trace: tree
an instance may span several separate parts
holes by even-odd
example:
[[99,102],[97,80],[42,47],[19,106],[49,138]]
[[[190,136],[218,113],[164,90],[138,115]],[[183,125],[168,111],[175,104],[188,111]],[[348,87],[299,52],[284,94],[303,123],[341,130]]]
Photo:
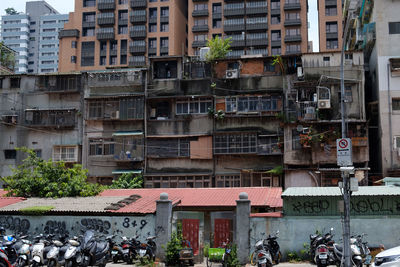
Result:
[[230,44],[232,43],[232,39],[231,37],[223,39],[218,36],[213,37],[215,38],[210,39],[207,41],[207,45],[210,49],[208,53],[206,55],[206,60],[210,62],[221,59],[224,59],[230,50]]
[[0,65],[7,68],[11,70],[14,70],[15,64],[15,52],[11,49],[6,46],[3,42],[0,42]]
[[0,178],[5,182],[8,191],[8,195],[23,197],[44,197],[48,198],[69,197],[79,196],[84,197],[96,195],[102,191],[103,187],[98,184],[94,184],[87,182],[87,170],[83,169],[81,165],[77,164],[71,168],[67,168],[64,162],[54,162],[50,159],[46,161],[38,157],[33,150],[25,148],[18,148],[17,150],[27,153],[28,157],[24,159],[22,164],[12,169],[13,174],[11,176]]
[[109,188],[114,189],[123,189],[138,188],[142,188],[143,186],[143,177],[140,175],[133,176],[135,175],[131,173],[124,173],[126,174],[122,174],[117,180],[114,180],[112,184]]
[[5,11],[7,15],[15,15],[19,13],[14,9],[15,8],[10,7],[8,8],[6,8]]

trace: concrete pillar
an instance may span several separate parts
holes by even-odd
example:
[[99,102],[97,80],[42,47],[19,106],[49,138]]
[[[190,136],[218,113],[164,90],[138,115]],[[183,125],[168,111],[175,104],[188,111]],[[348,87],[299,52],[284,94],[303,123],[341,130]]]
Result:
[[163,262],[165,259],[165,249],[162,248],[162,246],[166,247],[167,242],[171,239],[171,231],[172,209],[172,201],[168,199],[168,193],[160,193],[160,199],[156,201],[156,228],[155,230],[157,237],[156,241],[157,245],[156,257]]
[[247,263],[249,258],[250,248],[250,209],[251,211],[250,205],[251,201],[248,198],[248,194],[244,192],[239,194],[239,200],[236,200],[237,205],[236,208],[236,234],[237,254],[239,262],[243,265]]

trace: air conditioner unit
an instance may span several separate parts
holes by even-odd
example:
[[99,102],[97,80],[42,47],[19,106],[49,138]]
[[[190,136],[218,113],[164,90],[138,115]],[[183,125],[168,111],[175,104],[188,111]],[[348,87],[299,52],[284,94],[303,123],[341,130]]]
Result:
[[226,70],[226,79],[235,79],[239,77],[239,73],[238,69],[233,69],[231,70]]
[[202,61],[206,61],[206,55],[210,50],[210,48],[208,47],[202,47],[204,48],[200,48],[200,54],[199,52],[200,60]]
[[114,119],[119,119],[119,111],[113,111],[111,114],[111,118]]
[[297,67],[297,76],[298,80],[303,80],[304,78],[303,68],[301,67]]
[[331,107],[331,105],[330,100],[318,100],[318,108],[321,109],[330,109]]

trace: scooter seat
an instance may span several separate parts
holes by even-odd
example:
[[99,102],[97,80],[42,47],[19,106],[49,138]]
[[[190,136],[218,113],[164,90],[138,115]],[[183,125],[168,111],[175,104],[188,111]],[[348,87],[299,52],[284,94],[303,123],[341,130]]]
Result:
[[343,247],[337,244],[334,244],[335,249],[339,251],[340,252],[344,251],[343,250]]
[[107,243],[101,242],[103,243],[97,243],[96,250],[96,252],[101,252],[108,249],[108,243]]

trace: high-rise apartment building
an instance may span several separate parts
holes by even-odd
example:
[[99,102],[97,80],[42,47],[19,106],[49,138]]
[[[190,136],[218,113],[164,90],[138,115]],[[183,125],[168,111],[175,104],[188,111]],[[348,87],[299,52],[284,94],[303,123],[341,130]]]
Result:
[[318,12],[319,34],[319,51],[322,52],[341,51],[342,43],[343,28],[342,17],[342,0],[317,0],[318,8]]
[[256,54],[269,55],[281,55],[298,54],[307,52],[307,1],[293,0],[231,0],[227,1],[217,0],[204,1],[198,0],[189,0],[188,8],[189,12],[188,16],[189,28],[189,55],[195,55],[199,53],[199,48],[205,46],[207,40],[217,35],[225,37],[232,37],[232,41],[231,45],[232,51],[227,55],[230,57],[239,57],[243,55],[252,55]]
[[58,33],[68,19],[67,15],[61,15],[45,1],[31,1],[26,3],[25,14],[7,15],[2,17],[2,39],[7,46],[18,52],[16,67],[16,73],[29,73],[56,72],[58,68],[57,64],[58,58]]
[[70,13],[69,23],[65,25],[65,29],[60,34],[60,71],[89,70],[103,69],[110,67],[143,66],[147,64],[149,56],[170,56],[187,54],[187,2],[179,0],[79,0],[75,0],[75,12]]

